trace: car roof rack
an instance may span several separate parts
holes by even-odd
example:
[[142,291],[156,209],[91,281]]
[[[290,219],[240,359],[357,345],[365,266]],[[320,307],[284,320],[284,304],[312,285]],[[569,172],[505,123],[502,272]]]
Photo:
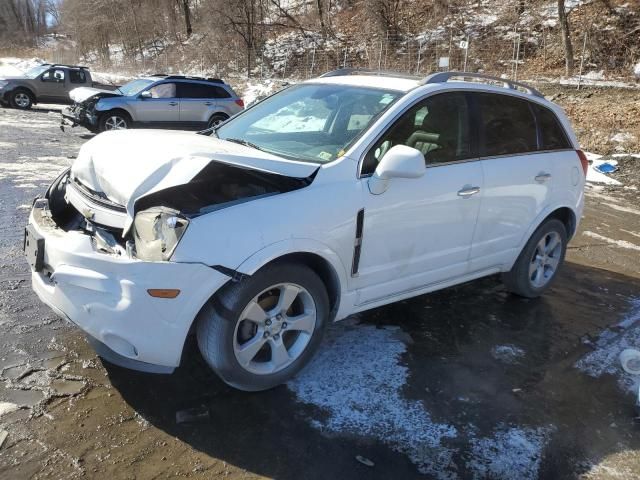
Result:
[[523,83],[502,78],[480,73],[448,71],[442,72],[434,73],[424,78],[421,83],[423,85],[440,83],[444,83],[452,79],[461,79],[461,81],[470,81],[479,83],[496,84],[500,85],[508,89],[520,91],[524,91],[529,94],[539,97],[544,98],[542,93],[530,86]]
[[84,66],[77,65],[57,64],[50,64],[46,63],[41,65],[44,65],[42,66],[58,67],[73,68],[84,69],[88,69],[88,67]]
[[217,78],[210,78],[212,77],[206,78],[197,76],[175,75],[168,75],[167,74],[166,79],[182,79],[191,80],[208,81],[214,83],[218,83],[222,84],[226,83],[221,79]]
[[398,72],[381,70],[360,68],[341,68],[336,70],[330,71],[320,76],[320,78],[324,78],[340,76],[359,75],[365,75],[382,76],[415,80],[419,80],[421,77],[409,74],[406,74]]

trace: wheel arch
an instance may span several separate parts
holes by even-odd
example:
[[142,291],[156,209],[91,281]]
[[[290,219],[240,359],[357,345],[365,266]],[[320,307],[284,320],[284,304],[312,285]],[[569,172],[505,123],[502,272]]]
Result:
[[115,107],[104,110],[98,110],[100,117],[117,112],[121,113],[126,115],[130,121],[132,121],[132,117],[130,112],[129,112],[124,108],[120,106]]
[[[330,322],[343,317],[341,306],[348,308],[343,302],[343,291],[346,287],[346,271],[337,254],[321,243],[307,239],[303,240],[290,239],[268,246],[249,257],[237,269],[224,268],[230,276],[229,281],[210,295],[209,300],[215,297],[217,293],[231,282],[240,281],[243,275],[253,275],[261,269],[273,264],[287,262],[300,262],[312,269],[321,279],[327,290],[330,303]],[[202,309],[206,308],[208,301],[202,305],[193,319],[184,340],[181,357],[181,362],[184,357],[189,338],[195,331],[197,319]]]
[[31,97],[32,103],[32,104],[36,104],[37,102],[37,97],[35,93],[30,87],[23,85],[16,85],[13,89],[8,92],[9,95],[12,95],[18,92],[23,91],[27,93]]
[[284,262],[288,261],[301,262],[313,270],[321,279],[325,285],[330,300],[331,310],[331,320],[335,319],[342,305],[341,299],[347,285],[347,271],[339,255],[328,246],[316,240],[292,238],[269,245],[246,259],[235,269],[243,274],[251,275],[268,265],[278,262]]
[[567,240],[569,240],[575,235],[578,223],[578,219],[575,210],[571,207],[567,205],[561,205],[554,208],[550,208],[542,212],[531,225],[523,237],[517,250],[517,254],[510,263],[506,266],[505,271],[509,271],[513,266],[519,256],[525,247],[527,243],[535,231],[548,219],[555,218],[561,221],[565,226],[567,234]]
[[558,208],[553,211],[542,220],[539,225],[551,218],[555,218],[563,222],[565,226],[568,240],[569,240],[575,235],[577,226],[576,215],[574,211],[570,208],[565,206]]

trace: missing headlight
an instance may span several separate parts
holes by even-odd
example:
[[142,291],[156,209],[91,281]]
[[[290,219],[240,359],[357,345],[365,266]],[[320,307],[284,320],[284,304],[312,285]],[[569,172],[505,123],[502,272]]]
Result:
[[137,213],[134,220],[134,237],[137,257],[143,260],[152,261],[168,261],[174,250],[187,228],[189,221],[176,210],[164,207],[152,207],[146,210]]

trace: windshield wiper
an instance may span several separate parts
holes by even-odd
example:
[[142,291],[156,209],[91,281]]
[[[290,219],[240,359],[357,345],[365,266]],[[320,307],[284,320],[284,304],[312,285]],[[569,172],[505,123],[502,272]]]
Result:
[[224,140],[231,142],[236,143],[256,149],[261,151],[265,151],[262,148],[257,145],[253,143],[243,139],[233,138],[225,138]]

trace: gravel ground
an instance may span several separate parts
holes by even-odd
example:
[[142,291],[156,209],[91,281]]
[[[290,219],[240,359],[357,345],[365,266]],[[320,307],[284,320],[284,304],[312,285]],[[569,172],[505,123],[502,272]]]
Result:
[[[183,365],[171,376],[157,376],[128,371],[100,362],[77,329],[58,318],[32,294],[28,267],[22,256],[22,234],[31,201],[74,157],[89,133],[77,129],[64,133],[58,129],[59,111],[41,106],[29,112],[0,109],[0,429],[9,433],[0,450],[0,479],[45,478],[216,478],[431,478],[640,478],[640,440],[634,420],[634,379],[623,376],[615,360],[622,345],[640,338],[640,206],[632,175],[626,188],[589,188],[581,230],[571,243],[565,266],[550,293],[533,302],[508,295],[495,276],[376,309],[335,324],[314,361],[293,382],[268,392],[249,394],[231,390],[210,373],[191,344]],[[176,422],[176,412],[196,417],[191,423]],[[626,172],[635,165],[630,160],[623,165]]]

